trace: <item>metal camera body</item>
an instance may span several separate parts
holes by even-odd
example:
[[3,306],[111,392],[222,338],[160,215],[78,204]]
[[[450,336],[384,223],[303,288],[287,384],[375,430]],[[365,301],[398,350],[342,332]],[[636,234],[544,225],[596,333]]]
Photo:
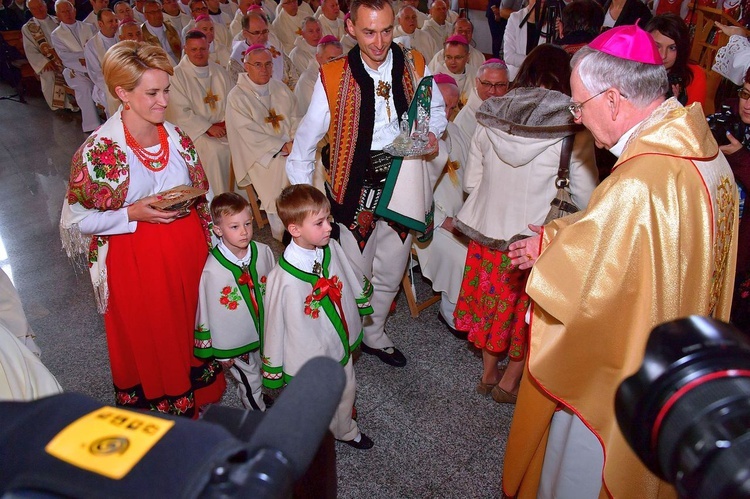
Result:
[[742,141],[744,133],[745,126],[738,115],[733,112],[730,106],[726,105],[721,105],[721,111],[710,115],[706,118],[712,134],[719,145],[728,145],[729,141],[726,135],[727,131],[733,135],[737,140]]

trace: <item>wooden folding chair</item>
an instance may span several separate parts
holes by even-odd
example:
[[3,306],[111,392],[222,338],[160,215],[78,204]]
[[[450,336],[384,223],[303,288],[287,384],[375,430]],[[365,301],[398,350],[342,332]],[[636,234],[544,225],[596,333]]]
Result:
[[[262,229],[268,222],[260,208],[260,203],[258,199],[257,194],[252,184],[251,184],[244,187],[247,194],[253,215],[253,217],[256,222],[258,229]],[[228,191],[233,193],[236,185],[236,179],[232,163],[230,160],[230,171]]]
[[[421,311],[440,301],[441,297],[439,293],[435,293],[430,297],[422,302],[418,302],[416,297],[412,279],[411,265],[408,265],[401,283],[403,290],[410,312],[412,318],[418,318]],[[412,258],[416,257],[416,252],[412,246],[411,253]]]

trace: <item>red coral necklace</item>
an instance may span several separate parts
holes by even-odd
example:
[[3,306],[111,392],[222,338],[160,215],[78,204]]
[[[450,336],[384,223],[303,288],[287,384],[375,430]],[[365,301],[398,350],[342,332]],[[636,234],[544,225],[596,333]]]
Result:
[[123,120],[123,126],[127,145],[146,168],[154,172],[162,171],[167,166],[169,159],[169,147],[167,133],[162,123],[157,125],[160,147],[156,152],[152,153],[140,145],[131,134]]

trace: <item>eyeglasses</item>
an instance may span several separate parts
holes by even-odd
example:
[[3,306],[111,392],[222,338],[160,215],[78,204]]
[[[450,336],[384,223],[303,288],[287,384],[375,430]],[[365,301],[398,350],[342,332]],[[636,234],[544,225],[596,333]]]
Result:
[[261,63],[262,62],[258,62],[254,63],[244,63],[258,70],[265,68],[266,69],[272,69],[273,67],[273,62]]
[[499,91],[508,87],[509,86],[509,82],[502,82],[494,83],[478,79],[481,86],[487,91],[492,90]]
[[581,103],[577,104],[574,103],[568,106],[568,109],[573,116],[575,120],[581,119],[582,113],[582,109],[585,104],[604,93],[610,89],[605,89]]
[[743,86],[743,88],[738,89],[737,94],[738,95],[740,99],[746,100],[750,99],[750,91],[746,90]]
[[251,31],[244,29],[242,30],[252,36],[256,36],[265,35],[269,33],[269,29],[265,29],[258,31]]

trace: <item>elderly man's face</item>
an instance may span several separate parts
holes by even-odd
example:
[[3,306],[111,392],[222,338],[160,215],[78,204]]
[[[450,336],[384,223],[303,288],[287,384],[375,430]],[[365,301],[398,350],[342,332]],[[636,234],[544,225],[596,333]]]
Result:
[[460,94],[457,86],[449,83],[442,83],[438,85],[445,104],[445,114],[447,119],[451,119],[453,118],[459,102]]
[[30,11],[34,18],[39,19],[44,19],[48,16],[46,4],[41,0],[31,0],[28,4],[29,11]]
[[584,86],[575,68],[571,77],[571,100],[573,104],[580,104],[585,103],[581,110],[580,117],[574,121],[578,123],[582,124],[592,133],[597,147],[609,149],[616,144],[620,137],[615,137],[614,122],[611,118],[612,114],[604,94],[592,95]]
[[271,53],[267,50],[255,50],[246,57],[245,69],[251,81],[259,85],[264,85],[268,83],[272,77],[273,65]]
[[400,15],[398,19],[399,24],[404,33],[408,34],[412,34],[417,29],[418,25],[418,20],[416,11],[411,7],[407,6],[402,10]]
[[191,4],[190,8],[193,19],[197,18],[201,15],[208,15],[208,5],[204,2],[196,2]]
[[125,2],[121,2],[114,6],[114,11],[118,21],[122,21],[126,19],[133,19],[133,11],[131,7]]
[[267,25],[260,17],[254,16],[249,20],[248,29],[243,30],[243,35],[248,46],[256,44],[265,45],[268,41],[269,31]]
[[298,11],[298,7],[297,0],[282,0],[281,6],[286,13],[292,17],[296,16]]
[[162,0],[162,10],[166,13],[172,16],[176,16],[180,14],[180,8],[177,0]]
[[441,0],[435,0],[430,9],[430,14],[432,18],[437,24],[442,25],[445,23],[447,15],[447,7],[445,3]]
[[144,8],[144,15],[147,21],[151,26],[156,27],[161,27],[163,24],[163,14],[161,9],[158,4],[152,3],[148,3]]
[[322,36],[322,32],[320,24],[317,22],[306,22],[301,33],[302,38],[306,41],[308,45],[315,46],[316,47]]
[[453,33],[457,35],[461,35],[470,43],[472,42],[473,34],[473,28],[471,22],[465,19],[461,18],[455,22]]
[[324,0],[321,7],[323,15],[330,20],[334,20],[338,18],[340,11],[338,0]]
[[56,14],[60,22],[70,25],[76,23],[75,14],[75,8],[71,4],[67,3],[61,3],[56,6]]
[[142,33],[140,27],[135,23],[130,23],[124,25],[120,27],[119,33],[119,37],[120,41],[126,40],[130,40],[139,42],[143,42]]
[[343,53],[343,49],[333,44],[328,44],[318,53],[316,53],[316,58],[317,62],[321,65],[334,59],[342,55]]
[[209,19],[205,19],[196,23],[195,28],[196,29],[202,32],[206,35],[206,40],[209,45],[214,41],[215,33],[214,23]]
[[446,44],[444,51],[445,65],[450,72],[454,74],[463,74],[468,60],[468,47],[462,44]]
[[504,95],[508,92],[509,86],[509,82],[507,70],[497,69],[486,69],[479,72],[475,80],[477,93],[482,101],[486,100],[491,97],[499,97]]
[[191,63],[198,67],[204,67],[208,65],[209,55],[209,44],[206,38],[197,38],[195,39],[188,39],[185,44],[185,53]]

